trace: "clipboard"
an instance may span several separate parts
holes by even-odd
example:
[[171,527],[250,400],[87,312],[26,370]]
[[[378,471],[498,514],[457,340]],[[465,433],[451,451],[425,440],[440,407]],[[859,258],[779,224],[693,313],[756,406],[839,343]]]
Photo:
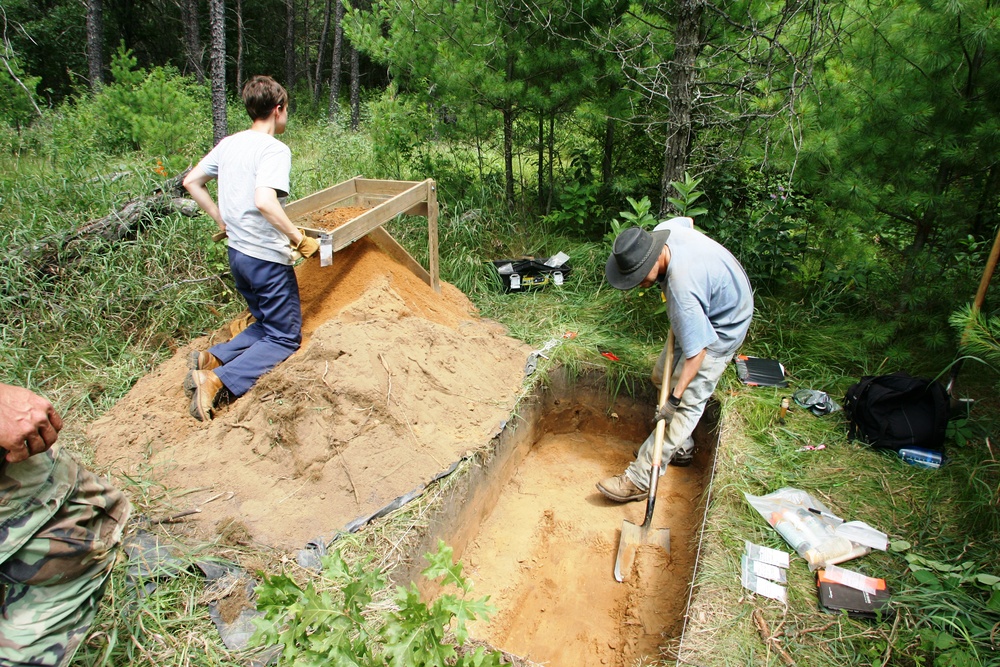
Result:
[[738,355],[734,361],[739,379],[744,384],[749,386],[776,387],[787,387],[788,383],[785,379],[785,371],[783,365],[776,360],[759,358],[742,355]]

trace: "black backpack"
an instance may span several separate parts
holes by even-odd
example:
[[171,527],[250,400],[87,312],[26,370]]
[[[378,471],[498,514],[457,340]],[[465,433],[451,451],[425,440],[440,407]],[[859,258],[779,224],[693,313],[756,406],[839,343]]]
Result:
[[903,448],[921,448],[942,452],[950,409],[950,400],[943,386],[937,381],[914,377],[902,371],[887,375],[862,377],[860,381],[848,389],[844,403],[844,410],[849,422],[848,436],[850,440],[860,440],[875,448],[897,451]]

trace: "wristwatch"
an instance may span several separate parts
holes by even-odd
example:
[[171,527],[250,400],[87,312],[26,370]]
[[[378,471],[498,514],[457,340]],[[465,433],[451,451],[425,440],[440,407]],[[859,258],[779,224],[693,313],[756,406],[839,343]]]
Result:
[[681,401],[680,397],[673,396],[672,392],[668,399],[668,402],[674,407],[678,407]]

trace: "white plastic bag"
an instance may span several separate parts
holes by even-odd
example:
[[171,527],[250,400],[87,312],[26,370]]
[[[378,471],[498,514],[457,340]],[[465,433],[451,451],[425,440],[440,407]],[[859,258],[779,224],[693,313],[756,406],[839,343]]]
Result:
[[870,553],[870,547],[854,543],[845,537],[835,534],[835,528],[844,521],[837,517],[823,504],[805,491],[789,487],[785,487],[765,496],[755,496],[745,493],[746,499],[801,557],[806,560],[811,571],[829,565],[843,562]]

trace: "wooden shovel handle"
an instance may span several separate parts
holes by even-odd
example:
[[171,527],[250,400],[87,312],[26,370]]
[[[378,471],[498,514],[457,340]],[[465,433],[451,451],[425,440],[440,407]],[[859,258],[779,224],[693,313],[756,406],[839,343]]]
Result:
[[[649,484],[646,510],[643,527],[648,527],[652,519],[658,482],[662,460],[662,448],[666,427],[665,421],[661,419],[656,422]],[[674,336],[670,328],[667,339],[667,350],[659,397],[658,412],[665,406],[670,394],[670,384],[673,372]]]

